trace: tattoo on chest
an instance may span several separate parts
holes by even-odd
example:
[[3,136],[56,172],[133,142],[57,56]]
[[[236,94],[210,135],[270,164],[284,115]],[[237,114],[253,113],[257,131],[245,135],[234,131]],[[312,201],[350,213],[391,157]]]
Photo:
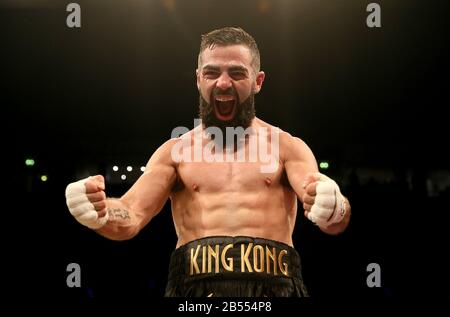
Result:
[[108,213],[110,217],[126,219],[131,219],[129,214],[128,210],[117,208],[111,208],[113,209],[108,209]]

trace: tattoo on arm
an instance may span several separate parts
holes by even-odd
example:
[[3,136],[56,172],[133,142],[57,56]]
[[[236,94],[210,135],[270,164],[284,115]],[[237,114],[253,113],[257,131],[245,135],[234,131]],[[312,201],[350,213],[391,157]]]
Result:
[[108,213],[110,217],[126,219],[131,219],[129,214],[128,210],[117,208],[110,208],[112,209],[108,209]]

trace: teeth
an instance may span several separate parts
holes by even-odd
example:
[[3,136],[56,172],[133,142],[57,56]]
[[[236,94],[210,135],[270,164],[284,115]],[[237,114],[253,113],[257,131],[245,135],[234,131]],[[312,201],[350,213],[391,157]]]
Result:
[[225,102],[234,100],[234,97],[233,96],[229,96],[225,95],[223,96],[216,96],[216,100],[221,102]]

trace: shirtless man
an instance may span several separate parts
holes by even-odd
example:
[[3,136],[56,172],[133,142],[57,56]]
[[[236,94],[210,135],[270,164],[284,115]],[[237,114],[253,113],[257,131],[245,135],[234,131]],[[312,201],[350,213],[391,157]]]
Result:
[[[174,137],[167,141],[152,155],[143,174],[120,199],[106,198],[104,178],[100,174],[68,185],[66,191],[67,204],[71,213],[80,223],[95,230],[104,237],[115,240],[125,240],[133,237],[160,212],[167,199],[171,199],[173,219],[178,239],[170,264],[166,296],[308,296],[301,275],[300,257],[293,247],[292,236],[297,214],[297,198],[302,201],[306,217],[328,234],[337,234],[345,230],[350,218],[350,205],[333,180],[319,173],[314,155],[303,141],[255,117],[254,97],[261,89],[266,74],[260,70],[260,55],[254,39],[242,29],[227,27],[210,32],[202,37],[196,73],[200,99],[200,116],[203,123],[180,137]],[[255,144],[266,148],[270,153],[271,168],[267,168],[267,160],[263,162],[258,150],[255,160]],[[229,128],[240,128],[245,131],[225,140],[219,132],[227,133]]]

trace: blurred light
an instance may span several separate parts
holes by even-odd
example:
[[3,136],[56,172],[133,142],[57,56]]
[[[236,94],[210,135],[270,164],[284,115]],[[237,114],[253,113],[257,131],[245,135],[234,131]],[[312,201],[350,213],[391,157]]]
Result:
[[131,172],[133,169],[131,166],[127,166],[126,170],[127,168],[127,171]]
[[126,175],[122,174],[121,177],[122,180],[126,180]]
[[328,169],[329,167],[329,163],[325,161],[321,161],[319,165],[320,169]]
[[42,175],[40,179],[41,179],[42,182],[46,182],[48,179],[47,175]]
[[113,168],[113,171],[118,171],[119,170],[118,166],[113,166],[112,170]]
[[258,10],[261,11],[259,12],[264,14],[267,13],[270,9],[270,7],[271,5],[268,0],[260,0],[258,3]]
[[34,159],[28,158],[25,160],[25,165],[28,166],[34,166],[35,162]]
[[145,166],[141,166],[140,169],[143,173],[145,170]]
[[176,8],[176,5],[175,0],[163,0],[163,4],[166,9],[170,12],[174,12]]

